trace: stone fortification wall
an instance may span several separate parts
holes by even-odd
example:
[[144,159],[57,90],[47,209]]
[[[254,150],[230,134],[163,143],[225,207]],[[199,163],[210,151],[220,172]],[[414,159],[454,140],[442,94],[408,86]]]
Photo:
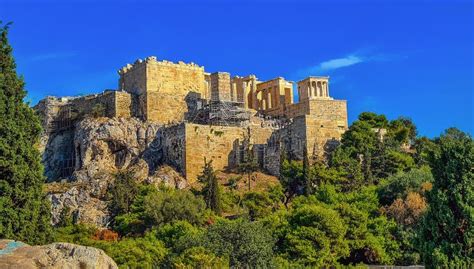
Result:
[[177,171],[184,175],[186,170],[186,158],[185,151],[186,153],[185,135],[186,137],[185,124],[181,123],[175,125],[163,127],[158,131],[157,136],[154,143],[154,147],[158,149],[157,151],[159,156],[158,157],[161,161],[161,163],[165,163],[170,165],[174,167]]
[[337,146],[342,135],[348,129],[347,110],[346,100],[320,100],[316,99],[309,102],[310,115],[306,115],[306,131],[308,155],[311,161],[319,160],[327,156],[328,153]]
[[210,74],[210,85],[211,101],[224,101],[226,102],[233,101],[231,90],[230,74],[225,72],[217,72]]
[[204,75],[204,68],[193,63],[187,64],[183,62],[174,63],[167,61],[157,61],[155,57],[148,57],[145,61],[141,60],[136,61],[133,65],[128,65],[119,70],[120,77],[119,84],[120,88],[133,94],[135,99],[133,110],[135,116],[150,121],[164,124],[172,122],[178,122],[184,120],[184,115],[188,110],[188,100],[198,98],[209,99],[207,87]]
[[100,94],[84,96],[85,97],[74,98],[69,100],[68,105],[72,106],[78,113],[82,115],[103,116],[112,118],[115,117],[123,117],[130,118],[131,102],[131,98],[129,93],[120,91],[107,90]]
[[264,169],[272,175],[279,176],[280,160],[283,152],[289,159],[302,160],[304,155],[304,148],[306,145],[306,123],[305,116],[293,118],[285,127],[274,132],[268,140],[266,147],[265,145],[264,165]]
[[275,129],[271,126],[263,126],[259,124],[251,124],[247,127],[217,126],[191,124],[187,123],[185,126],[186,137],[185,135],[185,163],[186,167],[185,174],[187,179],[191,182],[195,181],[202,170],[204,163],[204,157],[213,161],[213,167],[218,170],[235,168],[240,161],[240,155],[241,145],[244,138],[247,133],[247,128],[250,128],[250,133],[251,143],[256,148],[265,145]]

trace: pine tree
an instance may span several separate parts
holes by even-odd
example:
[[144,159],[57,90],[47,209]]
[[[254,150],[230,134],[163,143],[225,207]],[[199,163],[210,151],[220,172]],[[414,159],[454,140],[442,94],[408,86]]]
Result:
[[438,141],[440,149],[431,153],[431,166],[434,179],[433,188],[428,194],[429,210],[424,219],[421,229],[419,244],[424,261],[428,267],[445,268],[471,268],[474,264],[474,149],[474,142],[470,136],[456,129],[448,129],[445,134]]
[[202,173],[198,177],[199,182],[203,183],[204,185],[202,192],[203,193],[207,208],[211,209],[213,211],[220,216],[222,210],[222,206],[220,190],[217,177],[215,174],[212,164],[212,160],[208,162],[204,158],[204,165]]
[[23,79],[16,74],[16,66],[8,40],[8,34],[9,24],[0,27],[0,238],[7,238],[21,240],[33,244],[43,243],[49,241],[51,235],[50,216],[50,206],[42,190],[44,179],[40,154],[35,144],[39,141],[41,128],[39,119],[31,108],[23,100],[26,95]]

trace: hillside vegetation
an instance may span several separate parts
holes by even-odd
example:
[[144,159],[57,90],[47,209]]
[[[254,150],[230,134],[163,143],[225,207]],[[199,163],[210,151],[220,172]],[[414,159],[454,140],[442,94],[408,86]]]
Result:
[[[474,236],[474,143],[471,136],[454,128],[448,129],[436,139],[417,136],[416,125],[408,118],[389,120],[383,115],[363,112],[343,136],[340,144],[327,160],[310,164],[310,155],[302,161],[291,160],[282,155],[279,178],[267,176],[263,171],[255,171],[249,163],[243,169],[248,172],[231,174],[213,170],[212,162],[203,161],[203,168],[197,185],[183,190],[140,183],[132,171],[121,171],[115,175],[114,183],[108,191],[108,200],[113,217],[108,229],[99,230],[91,226],[75,224],[74,217],[67,208],[63,210],[59,224],[53,229],[49,224],[49,205],[42,192],[43,178],[39,152],[35,148],[40,130],[38,119],[23,101],[25,94],[22,80],[17,75],[7,36],[8,27],[2,27],[0,35],[0,238],[19,239],[33,244],[55,241],[67,242],[101,248],[123,268],[326,268],[344,265],[357,266],[364,264],[391,264],[400,265],[423,264],[430,268],[472,268],[474,260],[473,248]],[[386,133],[380,136],[382,128]]]

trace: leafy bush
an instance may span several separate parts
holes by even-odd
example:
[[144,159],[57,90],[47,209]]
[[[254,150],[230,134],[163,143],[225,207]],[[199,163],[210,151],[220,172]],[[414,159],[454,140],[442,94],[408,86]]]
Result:
[[262,224],[258,222],[251,222],[242,219],[234,221],[221,220],[208,228],[203,240],[203,246],[207,249],[211,250],[214,255],[228,259],[231,267],[244,268],[265,268],[272,265],[273,247],[275,242],[270,232],[264,228]]
[[206,219],[206,206],[202,198],[194,196],[190,191],[178,190],[166,190],[168,191],[153,192],[145,197],[144,204],[144,213],[148,219],[152,222],[152,225],[157,225],[157,226],[179,220],[184,220],[192,224],[199,225],[203,224]]

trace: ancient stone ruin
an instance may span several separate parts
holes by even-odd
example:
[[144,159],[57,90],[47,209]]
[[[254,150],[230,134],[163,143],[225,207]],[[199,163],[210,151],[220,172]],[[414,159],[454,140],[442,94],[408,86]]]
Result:
[[[243,160],[243,141],[247,135],[252,147],[254,156],[262,170],[274,175],[278,175],[281,152],[294,159],[301,159],[306,155],[311,162],[323,158],[336,145],[348,126],[346,100],[335,100],[329,96],[329,77],[310,77],[297,82],[298,102],[294,100],[293,91],[294,83],[281,77],[262,82],[254,75],[232,77],[226,72],[207,73],[202,66],[191,63],[159,61],[153,56],[125,66],[118,71],[119,75],[118,89],[81,97],[48,97],[40,101],[36,108],[40,112],[45,130],[42,142],[47,177],[51,181],[76,176],[93,162],[100,163],[98,171],[105,166],[111,169],[121,169],[145,161],[148,175],[153,174],[159,166],[166,164],[172,166],[189,182],[195,181],[202,168],[204,157],[212,159],[215,169],[233,169]],[[99,139],[103,143],[92,148],[90,139]]]
[[195,182],[204,164],[204,158],[213,161],[213,168],[224,171],[232,171],[250,158],[267,174],[278,176],[281,156],[299,160],[306,158],[311,162],[322,160],[336,145],[347,128],[347,116],[346,101],[330,98],[328,77],[309,77],[297,83],[299,102],[294,101],[293,91],[294,83],[280,77],[267,81],[259,81],[255,75],[231,77],[229,73],[222,72],[206,73],[204,68],[193,63],[159,61],[154,57],[149,57],[144,60],[138,60],[132,65],[128,64],[119,70],[118,89],[80,97],[46,97],[35,106],[41,117],[44,129],[40,146],[42,151],[46,177],[50,183],[47,188],[52,205],[53,223],[58,223],[64,210],[72,212],[74,222],[84,222],[101,227],[108,226],[111,214],[108,207],[108,191],[115,179],[114,175],[120,171],[133,171],[135,180],[152,184],[164,184],[174,188],[184,188]]

